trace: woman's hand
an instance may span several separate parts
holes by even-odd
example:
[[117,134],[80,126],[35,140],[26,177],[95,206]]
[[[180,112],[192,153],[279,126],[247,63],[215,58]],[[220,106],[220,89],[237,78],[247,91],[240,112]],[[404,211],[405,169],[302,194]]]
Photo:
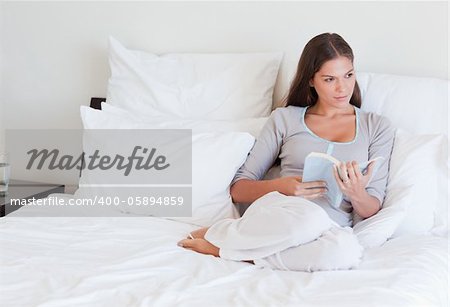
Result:
[[381,207],[381,203],[376,197],[369,195],[365,188],[366,188],[372,175],[374,166],[376,162],[371,162],[368,166],[368,170],[366,175],[362,175],[358,165],[355,161],[344,163],[339,164],[339,172],[342,176],[339,176],[336,166],[333,171],[335,178],[341,190],[349,199],[353,208],[360,217],[367,218],[377,213]]
[[326,194],[327,190],[325,181],[320,181],[302,182],[302,177],[298,176],[292,176],[288,177],[285,177],[274,179],[278,191],[283,194],[289,196],[299,196],[303,197],[307,199],[314,199],[322,196]]
[[367,192],[365,190],[372,175],[375,162],[371,162],[368,166],[366,175],[363,175],[360,170],[358,163],[355,161],[350,161],[348,162],[341,162],[339,165],[339,170],[335,165],[334,170],[334,175],[340,189],[350,200],[354,199],[358,199]]

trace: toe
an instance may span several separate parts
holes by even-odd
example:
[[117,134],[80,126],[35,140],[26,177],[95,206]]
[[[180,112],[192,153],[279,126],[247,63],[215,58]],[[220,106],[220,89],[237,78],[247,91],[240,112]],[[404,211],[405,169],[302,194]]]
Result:
[[178,246],[183,247],[185,246],[186,241],[190,240],[188,239],[185,239],[181,240],[178,242],[177,243]]
[[195,240],[191,239],[184,239],[180,241],[176,244],[179,246],[186,248],[192,248],[193,242]]

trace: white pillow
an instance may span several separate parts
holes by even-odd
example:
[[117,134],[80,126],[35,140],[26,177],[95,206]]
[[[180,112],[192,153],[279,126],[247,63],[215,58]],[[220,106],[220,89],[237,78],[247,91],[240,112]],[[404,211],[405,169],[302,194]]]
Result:
[[446,156],[447,138],[445,135],[413,135],[402,130],[397,130],[391,159],[388,186],[413,186],[412,197],[410,205],[406,209],[406,216],[393,235],[396,236],[407,234],[424,234],[430,232],[435,223],[435,219],[440,220],[438,224],[448,227],[447,214],[447,193],[446,182],[448,167],[448,156]]
[[370,73],[359,72],[357,76],[358,83],[360,87],[363,100],[362,110],[373,112],[386,116],[396,127],[410,132],[416,134],[448,134],[448,93],[450,81],[448,80],[433,78],[424,78],[386,74]]
[[[164,128],[177,129],[192,129],[194,133],[201,132],[247,132],[257,137],[262,128],[265,124],[268,118],[269,117],[250,118],[231,121],[221,120],[211,120],[201,119],[197,120],[187,119],[177,119],[169,118],[166,116],[152,117],[139,114],[135,114],[120,108],[112,106],[107,103],[101,103],[102,111],[95,110],[87,107],[81,107],[85,117],[94,117],[92,121],[98,120],[101,121],[114,121],[117,128],[121,127],[123,122],[124,122],[128,129],[131,122],[135,128],[149,127],[151,128],[156,126],[160,129]],[[103,112],[111,114],[111,116],[105,117],[99,112]],[[123,119],[126,119],[125,123]]]
[[390,164],[389,178],[383,208],[375,215],[367,219],[357,222],[353,229],[361,244],[367,248],[379,246],[392,237],[407,234],[424,234],[429,232],[435,224],[439,227],[439,234],[444,234],[448,231],[447,210],[447,184],[448,156],[445,155],[447,138],[443,135],[413,135],[399,129],[396,133]]
[[406,212],[406,207],[411,204],[412,194],[412,186],[387,187],[386,196],[383,204],[383,208],[375,215],[371,217],[358,222],[353,227],[354,234],[356,235],[361,245],[365,248],[371,248],[380,246],[393,236],[400,223],[404,219]]
[[[171,218],[202,226],[208,226],[216,221],[226,218],[235,218],[239,216],[231,200],[229,192],[229,185],[237,170],[245,161],[248,153],[253,145],[255,138],[248,133],[234,132],[211,132],[207,133],[195,133],[192,137],[192,218]],[[84,129],[161,129],[159,122],[149,123],[143,123],[123,118],[117,115],[84,107],[80,107]],[[125,212],[135,214],[142,214],[142,208],[134,206],[128,206]],[[89,185],[89,177],[83,174],[80,183]],[[164,128],[171,128],[164,125]]]
[[115,39],[110,37],[110,52],[109,57],[111,72],[111,76],[108,83],[107,102],[111,104],[131,111],[135,113],[157,116],[168,116],[178,118],[224,120],[232,120],[244,118],[268,116],[271,112],[273,91],[283,53],[212,54],[168,54],[160,56],[142,51],[128,50]]

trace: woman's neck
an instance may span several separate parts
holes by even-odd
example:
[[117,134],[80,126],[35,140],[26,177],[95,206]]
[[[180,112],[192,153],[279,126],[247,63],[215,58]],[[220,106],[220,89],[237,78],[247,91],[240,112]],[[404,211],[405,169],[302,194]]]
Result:
[[309,114],[313,114],[331,118],[334,117],[344,115],[354,115],[355,111],[353,105],[349,104],[345,107],[339,108],[328,107],[318,102],[315,105],[308,107],[307,112]]

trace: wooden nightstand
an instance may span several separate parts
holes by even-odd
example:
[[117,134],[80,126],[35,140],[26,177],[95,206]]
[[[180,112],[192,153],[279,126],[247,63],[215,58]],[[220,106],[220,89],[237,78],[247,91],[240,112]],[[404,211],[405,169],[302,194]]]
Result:
[[24,199],[28,200],[33,198],[37,199],[44,198],[53,193],[64,193],[64,185],[59,184],[54,184],[34,182],[29,181],[15,180],[11,180],[9,184],[8,193],[6,196],[0,196],[0,218],[20,208],[20,206],[10,206],[10,199]]

